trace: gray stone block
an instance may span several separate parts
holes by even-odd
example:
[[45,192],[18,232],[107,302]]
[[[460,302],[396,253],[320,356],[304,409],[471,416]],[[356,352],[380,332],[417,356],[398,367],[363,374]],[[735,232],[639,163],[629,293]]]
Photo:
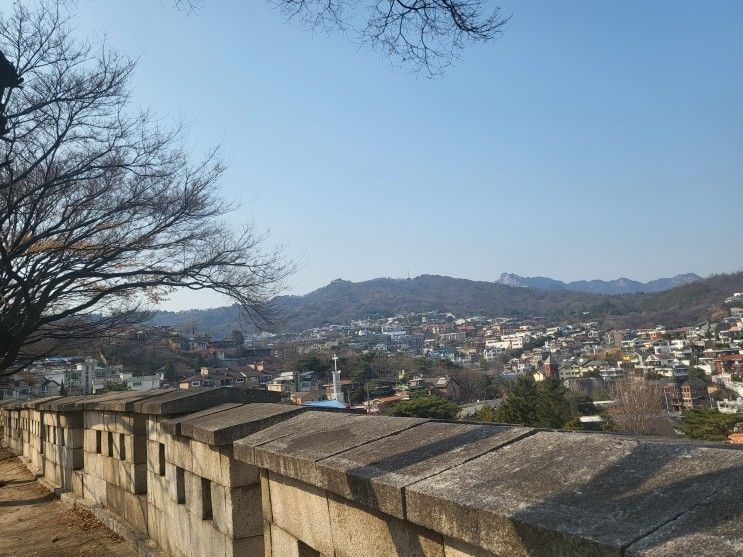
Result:
[[[407,517],[413,522],[495,553],[513,555],[570,555],[621,554],[624,548],[695,508],[712,494],[726,488],[743,476],[743,452],[681,445],[645,443],[616,436],[541,432],[410,486],[405,489]],[[722,504],[717,517],[724,516],[734,508]]]
[[[722,473],[729,476],[730,481],[726,486],[723,481],[716,480],[708,483],[703,475],[698,480],[701,488],[708,487],[707,497],[679,516],[669,519],[662,526],[631,545],[625,552],[625,556],[662,557],[671,557],[682,555],[700,557],[743,556],[743,470],[731,467]],[[733,479],[737,472],[738,481]],[[704,455],[707,459],[713,455]]]
[[270,547],[267,542],[266,557],[299,557],[298,540],[293,536],[275,524],[270,524]]
[[216,445],[231,443],[235,440],[275,424],[303,411],[302,407],[281,404],[259,403],[245,405],[229,410],[194,420],[185,421],[181,423],[181,430],[182,434],[204,443]]
[[232,540],[228,538],[226,541],[226,557],[263,557],[265,553],[264,539],[263,535],[262,535]]
[[105,506],[120,517],[124,519],[136,529],[147,534],[147,514],[148,508],[146,496],[142,495],[133,494],[113,484],[106,483],[106,499]]
[[211,482],[211,496],[213,515],[213,523],[214,527],[231,539],[236,539],[263,535],[263,516],[261,502],[261,490],[259,484],[240,487],[227,487]]
[[207,416],[235,408],[241,406],[241,403],[224,403],[213,407],[202,410],[198,412],[188,414],[174,418],[162,419],[160,422],[160,430],[171,435],[181,435],[181,430],[180,425],[185,421],[195,421]]
[[[269,477],[270,495],[273,521],[277,526],[295,538],[302,541],[311,547],[325,555],[334,555],[334,549],[332,536],[328,503],[325,490],[270,472]],[[276,545],[276,539],[272,533],[272,543],[274,555],[282,555],[278,552],[280,545]]]
[[320,486],[365,506],[405,519],[403,490],[406,486],[451,468],[530,434],[534,430],[519,427],[428,422],[392,435],[316,462],[321,478]]
[[[257,466],[315,485],[321,485],[321,478],[316,466],[316,462],[344,451],[387,436],[395,434],[425,422],[425,419],[411,418],[373,417],[364,415],[316,412],[307,412],[301,416],[251,437],[246,438],[235,444],[235,450],[237,454],[245,447],[252,447],[253,457]],[[274,439],[264,442],[268,437]]]
[[168,392],[134,403],[133,410],[139,413],[162,416],[167,415],[190,413],[213,407],[223,403],[243,403],[247,401],[247,395],[246,390],[226,387],[179,389]]
[[134,403],[166,393],[177,389],[165,388],[161,389],[146,391],[127,391],[111,392],[100,395],[96,395],[83,399],[76,403],[76,406],[85,410],[98,410],[118,412],[132,412],[134,409]]
[[375,557],[385,555],[397,555],[409,557],[444,557],[443,536],[415,525],[354,504],[343,498],[329,493],[328,501],[333,543],[336,557]]

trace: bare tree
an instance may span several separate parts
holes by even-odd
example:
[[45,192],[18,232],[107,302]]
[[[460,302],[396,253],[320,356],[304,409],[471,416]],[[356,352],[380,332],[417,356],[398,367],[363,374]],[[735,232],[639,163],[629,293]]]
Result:
[[289,18],[298,19],[313,28],[339,29],[350,34],[356,39],[374,48],[379,48],[391,56],[431,75],[438,74],[457,57],[464,46],[469,42],[487,42],[501,34],[508,20],[502,16],[499,7],[488,8],[488,0],[272,0]]
[[24,85],[6,90],[2,99],[8,126],[1,145],[4,164],[0,171],[0,375],[10,373],[37,358],[41,350],[52,351],[59,343],[88,339],[138,316],[140,311],[178,288],[216,291],[236,301],[259,324],[269,317],[264,305],[279,289],[290,268],[276,250],[263,251],[262,239],[249,225],[239,231],[226,225],[223,217],[229,208],[219,195],[218,184],[223,168],[214,151],[194,163],[185,147],[183,129],[161,130],[151,115],[134,111],[126,88],[135,64],[99,44],[80,43],[73,38],[60,3],[43,3],[32,9],[16,3],[11,13],[0,13],[0,50],[14,66]]
[[[276,6],[291,20],[296,20],[313,29],[339,30],[349,35],[358,42],[383,51],[393,58],[410,65],[414,70],[421,70],[430,76],[440,73],[457,58],[467,43],[491,41],[502,33],[509,18],[502,16],[500,7],[488,8],[489,0],[268,0],[272,5]],[[174,0],[179,7],[192,10],[202,7],[207,0]]]
[[466,368],[458,372],[455,376],[461,387],[461,401],[470,402],[487,398],[487,391],[488,383],[487,378],[482,371]]
[[630,433],[644,435],[656,434],[660,432],[660,425],[662,418],[662,388],[656,383],[651,383],[638,378],[624,378],[614,383],[609,389],[612,399],[616,401],[617,405],[611,409],[611,415],[621,430]]

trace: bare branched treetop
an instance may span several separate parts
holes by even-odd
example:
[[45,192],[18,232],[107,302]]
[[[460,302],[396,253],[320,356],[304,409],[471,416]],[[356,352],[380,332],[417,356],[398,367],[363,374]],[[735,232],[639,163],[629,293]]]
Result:
[[500,7],[489,7],[489,0],[272,0],[287,15],[313,27],[336,28],[349,33],[353,38],[385,53],[409,66],[430,76],[441,73],[460,53],[467,43],[490,41],[502,33],[509,18],[502,17]]
[[141,310],[169,295],[176,288],[217,291],[239,304],[253,320],[263,325],[271,318],[264,306],[279,290],[290,269],[277,250],[262,250],[263,237],[248,226],[238,230],[225,224],[224,217],[229,208],[219,194],[218,184],[224,169],[214,150],[196,161],[185,148],[182,128],[162,129],[150,114],[134,110],[127,87],[135,64],[111,51],[103,44],[82,43],[73,37],[60,3],[44,3],[32,9],[17,3],[11,12],[0,13],[0,51],[17,71],[20,87],[6,88],[1,99],[8,130],[0,139],[0,351],[0,376],[38,358],[40,347],[53,351],[59,343],[89,338],[142,314]]
[[[338,30],[348,35],[355,41],[381,51],[416,71],[420,71],[429,76],[438,75],[457,58],[468,43],[487,42],[499,36],[504,30],[509,18],[502,15],[500,7],[492,5],[490,0],[269,0],[270,4],[279,8],[288,19],[296,20],[313,29]],[[176,0],[176,5],[184,9],[196,10],[206,4],[208,0]]]

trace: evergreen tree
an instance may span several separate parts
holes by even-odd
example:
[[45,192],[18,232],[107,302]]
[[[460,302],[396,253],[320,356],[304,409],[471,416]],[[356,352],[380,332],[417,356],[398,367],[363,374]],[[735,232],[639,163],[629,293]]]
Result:
[[460,405],[437,396],[420,396],[412,399],[402,401],[391,407],[387,414],[393,416],[415,417],[441,419],[455,419],[460,409]]
[[557,428],[563,428],[573,417],[567,390],[557,378],[548,378],[538,384],[537,389],[538,394],[535,403],[537,420],[535,425],[540,427]]
[[169,383],[173,383],[177,380],[175,366],[172,362],[167,362],[164,367],[164,379]]
[[570,394],[557,378],[549,378],[537,383],[530,375],[523,375],[507,388],[507,393],[504,400],[495,413],[493,421],[538,427],[555,428],[564,428],[578,416],[576,405],[572,404]]
[[690,438],[711,441],[726,441],[729,434],[734,430],[736,423],[741,421],[740,415],[721,413],[715,410],[692,410],[684,413],[682,423],[678,429]]
[[498,422],[497,413],[491,406],[484,405],[481,409],[476,415],[476,421],[483,422],[490,422],[488,423]]
[[527,375],[520,375],[513,385],[509,387],[506,397],[496,412],[497,421],[514,424],[531,425],[536,425],[538,421],[538,416],[536,406],[537,397],[538,395],[536,383],[532,377]]

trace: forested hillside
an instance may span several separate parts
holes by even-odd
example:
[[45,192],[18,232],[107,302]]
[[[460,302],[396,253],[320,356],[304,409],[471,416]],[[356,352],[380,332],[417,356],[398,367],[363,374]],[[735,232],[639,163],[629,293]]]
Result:
[[[276,329],[280,331],[294,331],[334,323],[340,324],[370,316],[391,316],[398,312],[439,310],[452,312],[459,315],[476,314],[491,316],[543,316],[555,321],[602,318],[618,326],[642,327],[658,325],[679,326],[707,319],[712,312],[721,308],[723,300],[734,292],[743,291],[743,272],[719,275],[661,292],[649,294],[600,295],[568,291],[513,287],[495,283],[431,275],[424,275],[411,279],[395,279],[381,278],[357,283],[339,280],[303,296],[284,296],[274,299],[273,308],[278,317]],[[180,312],[157,312],[152,319],[156,323],[176,326],[191,323],[201,332],[207,332],[217,337],[227,336],[235,328],[251,333],[251,327],[242,319],[236,306]]]

